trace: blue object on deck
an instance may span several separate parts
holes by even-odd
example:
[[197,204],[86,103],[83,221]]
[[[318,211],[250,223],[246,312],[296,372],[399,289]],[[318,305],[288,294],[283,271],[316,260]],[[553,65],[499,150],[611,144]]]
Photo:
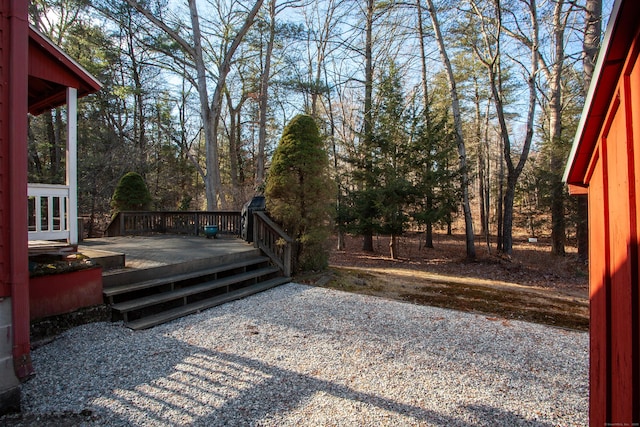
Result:
[[216,225],[206,225],[204,228],[205,236],[208,238],[213,238],[215,239],[218,232],[218,226]]

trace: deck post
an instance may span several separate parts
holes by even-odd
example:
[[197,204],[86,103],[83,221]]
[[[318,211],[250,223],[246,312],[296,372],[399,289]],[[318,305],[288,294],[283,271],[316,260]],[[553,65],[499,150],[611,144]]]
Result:
[[67,130],[66,153],[66,183],[69,189],[68,209],[67,212],[68,216],[69,244],[73,245],[77,245],[78,241],[78,214],[77,209],[78,205],[77,176],[77,88],[68,87],[66,96],[67,98]]

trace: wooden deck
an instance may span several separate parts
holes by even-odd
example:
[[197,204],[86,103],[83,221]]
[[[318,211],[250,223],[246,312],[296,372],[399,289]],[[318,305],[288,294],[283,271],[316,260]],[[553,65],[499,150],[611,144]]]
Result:
[[77,252],[77,247],[64,242],[51,241],[39,240],[30,240],[28,243],[28,252],[29,256],[42,254],[59,253],[59,254],[66,253]]
[[162,235],[110,237],[83,241],[77,250],[90,257],[104,268],[102,279],[104,300],[111,307],[113,320],[124,320],[125,325],[135,330],[147,328],[221,304],[251,295],[289,282],[291,278],[283,276],[280,268],[273,265],[268,257],[264,256],[260,250],[242,240],[233,237],[210,239],[203,237],[160,234]]
[[163,235],[139,236],[127,236],[86,239],[79,244],[78,251],[94,259],[99,263],[101,258],[116,255],[124,255],[124,267],[128,269],[143,269],[183,263],[189,261],[245,252],[250,252],[254,250],[253,246],[240,239],[230,237],[214,239],[208,239],[204,237],[171,235]]

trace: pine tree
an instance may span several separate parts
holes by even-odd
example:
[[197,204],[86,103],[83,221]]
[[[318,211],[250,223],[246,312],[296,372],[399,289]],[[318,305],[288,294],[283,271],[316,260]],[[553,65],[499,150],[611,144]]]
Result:
[[363,235],[370,230],[391,236],[390,253],[392,258],[398,257],[397,244],[397,236],[402,234],[408,220],[406,209],[407,204],[414,196],[414,191],[408,179],[410,152],[408,148],[407,120],[404,112],[405,104],[400,73],[393,61],[382,75],[379,82],[377,99],[372,116],[373,123],[372,138],[364,141],[360,149],[360,157],[353,161],[356,168],[353,174],[354,179],[358,184],[358,188],[351,193],[352,223],[352,231]]
[[328,175],[329,165],[328,157],[323,147],[323,142],[314,119],[307,115],[298,115],[285,127],[282,137],[274,154],[266,183],[266,206],[270,214],[296,242],[294,265],[294,271],[316,270],[326,268],[328,261],[328,253],[325,247],[325,242],[329,232],[328,222],[330,218],[331,199],[335,193],[332,181]]
[[442,113],[431,111],[431,105],[427,105],[425,110],[416,115],[410,146],[411,153],[410,165],[414,178],[414,187],[416,198],[413,208],[412,216],[418,224],[425,225],[425,246],[433,249],[432,226],[440,222],[450,223],[452,214],[456,211],[461,199],[458,183],[459,179],[459,172],[456,166],[456,155],[455,136],[452,132],[446,113]]
[[150,208],[152,200],[149,191],[145,182],[141,175],[135,172],[127,172],[120,180],[115,190],[112,198],[111,205],[115,213],[122,211],[137,210],[145,210]]

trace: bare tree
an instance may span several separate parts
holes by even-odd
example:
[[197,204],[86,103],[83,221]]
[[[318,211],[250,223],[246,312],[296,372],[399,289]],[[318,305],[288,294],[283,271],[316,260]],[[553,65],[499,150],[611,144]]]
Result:
[[[583,43],[583,62],[584,78],[583,95],[586,96],[590,86],[595,67],[596,59],[600,45],[601,40],[602,16],[602,0],[586,0],[585,9],[585,27]],[[586,195],[579,195],[577,200],[578,220],[576,230],[577,238],[578,254],[581,260],[586,261],[588,258],[588,200]]]
[[437,12],[434,6],[433,0],[426,0],[427,6],[431,19],[434,33],[439,50],[444,66],[449,86],[451,101],[451,107],[454,121],[455,133],[457,143],[459,159],[459,165],[461,180],[461,189],[463,200],[463,208],[465,223],[466,255],[468,259],[475,259],[476,255],[474,241],[474,236],[472,216],[470,205],[469,178],[465,140],[464,141],[463,127],[459,96],[453,69],[441,30]]
[[552,253],[556,255],[565,255],[565,195],[564,186],[561,179],[561,171],[566,160],[563,147],[563,123],[562,119],[563,113],[563,80],[565,68],[564,64],[566,56],[565,47],[565,31],[571,11],[572,5],[569,5],[569,10],[565,10],[565,1],[557,0],[553,9],[551,28],[551,38],[553,49],[548,60],[543,53],[539,55],[540,64],[547,83],[547,92],[542,94],[546,99],[546,107],[549,126],[550,162],[550,169],[553,173],[551,209],[552,221]]
[[193,46],[175,30],[141,4],[135,0],[125,0],[133,7],[178,44],[187,56],[192,60],[196,73],[196,80],[200,103],[200,112],[204,130],[206,150],[206,175],[204,179],[208,210],[226,207],[226,202],[222,187],[222,183],[219,164],[218,129],[221,115],[223,95],[227,76],[230,71],[232,58],[249,29],[253,24],[256,15],[262,5],[263,0],[257,0],[253,6],[247,13],[243,23],[229,43],[225,45],[225,50],[217,65],[217,81],[210,101],[207,85],[207,65],[203,47],[199,15],[196,0],[188,0],[191,23],[191,35],[193,39]]
[[[375,0],[367,0],[366,4],[365,37],[365,83],[364,114],[364,129],[363,136],[365,146],[372,146],[373,134],[373,29],[375,6]],[[363,250],[373,252],[373,231],[372,227],[366,227],[363,231]]]
[[269,87],[271,68],[271,63],[276,31],[276,0],[269,0],[268,6],[269,22],[269,32],[262,73],[260,80],[259,117],[258,146],[258,152],[256,162],[256,186],[260,186],[265,181],[265,156],[267,115],[269,102],[269,95],[268,91]]
[[502,32],[506,29],[503,22],[503,9],[499,0],[480,5],[476,0],[471,0],[470,4],[479,25],[481,43],[473,43],[473,48],[479,60],[484,64],[489,76],[490,87],[498,121],[503,145],[504,159],[507,167],[506,188],[504,199],[504,208],[502,228],[502,251],[509,256],[512,252],[513,246],[512,230],[513,226],[513,213],[516,185],[528,157],[534,133],[533,129],[537,102],[535,81],[538,73],[539,56],[538,52],[539,40],[538,14],[536,0],[523,1],[529,20],[529,29],[522,29],[522,24],[518,23],[516,30],[508,32],[530,50],[528,62],[519,62],[525,76],[528,95],[524,140],[522,144],[522,149],[515,164],[512,152],[513,145],[505,107],[505,95],[503,83],[502,48]]

